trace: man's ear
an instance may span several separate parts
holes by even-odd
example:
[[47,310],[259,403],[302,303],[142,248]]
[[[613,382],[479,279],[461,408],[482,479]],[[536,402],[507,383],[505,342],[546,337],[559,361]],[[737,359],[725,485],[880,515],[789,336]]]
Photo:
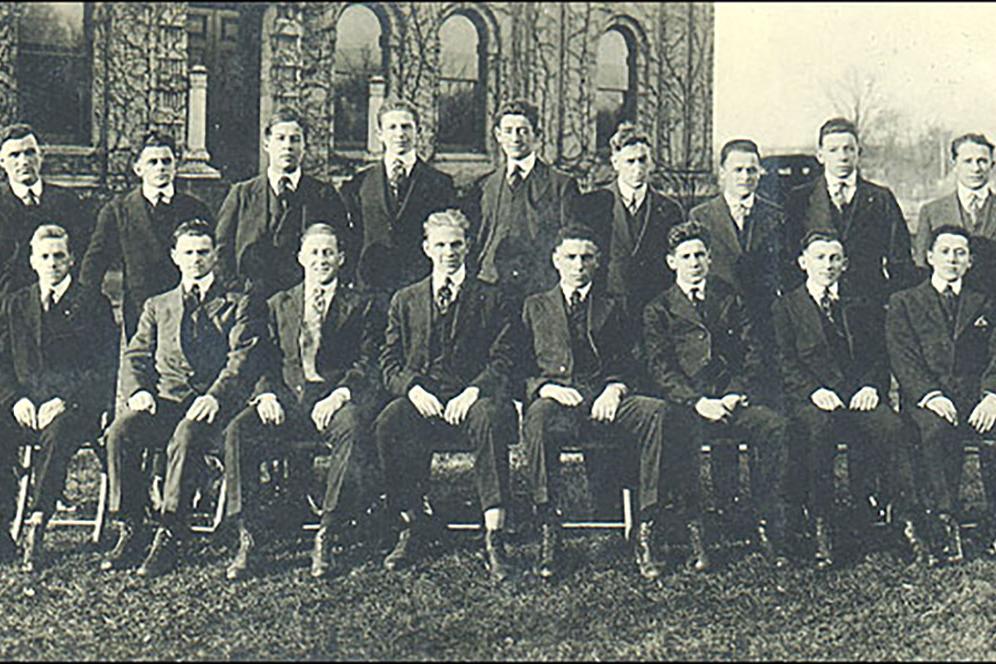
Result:
[[805,272],[806,270],[807,262],[804,254],[800,254],[797,258],[797,263],[800,269]]
[[665,260],[666,264],[672,271],[676,271],[677,267],[677,263],[675,257],[669,253],[665,255]]
[[849,264],[848,259],[846,256],[843,258],[842,265],[842,272],[847,270]]

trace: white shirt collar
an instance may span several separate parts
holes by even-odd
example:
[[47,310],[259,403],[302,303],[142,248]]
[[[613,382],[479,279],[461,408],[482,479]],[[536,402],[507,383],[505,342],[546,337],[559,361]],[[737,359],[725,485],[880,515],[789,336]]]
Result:
[[513,167],[517,165],[521,172],[523,179],[527,178],[535,166],[536,160],[536,154],[535,151],[521,159],[507,159],[506,176],[511,175]]
[[306,302],[311,300],[316,289],[322,288],[325,296],[324,301],[325,308],[323,314],[327,313],[329,307],[337,291],[338,283],[338,277],[336,277],[328,284],[310,284],[305,280],[303,291],[303,296]]
[[[823,287],[816,284],[809,280],[806,280],[806,287],[813,300],[819,304],[823,297],[824,291]],[[835,301],[839,299],[839,281],[833,283],[826,289],[829,293],[831,301]]]
[[753,208],[755,201],[755,194],[753,193],[747,197],[743,198],[724,192],[723,196],[728,207],[732,212],[738,206],[744,206],[748,211]]
[[172,183],[162,188],[147,187],[143,182],[142,189],[142,193],[144,197],[150,204],[155,205],[156,199],[160,194],[164,196],[163,203],[168,204],[170,203],[175,195],[175,188]]
[[990,194],[989,185],[987,184],[977,190],[972,190],[965,187],[959,182],[957,185],[957,196],[963,208],[968,211],[971,198],[981,194],[982,198],[983,203]]
[[645,183],[638,188],[634,188],[624,183],[621,179],[617,179],[617,184],[624,201],[627,202],[635,198],[637,202],[637,208],[641,207],[647,195],[648,189],[648,185]]
[[567,302],[570,302],[571,294],[576,290],[580,293],[582,302],[586,300],[594,282],[590,282],[586,285],[576,289],[568,286],[562,283],[560,285],[562,291]]
[[53,295],[53,302],[58,303],[62,298],[70,286],[72,282],[71,274],[67,274],[60,282],[53,287],[49,288],[40,285],[41,296],[43,303],[48,292],[51,291]]
[[267,169],[267,175],[271,188],[274,193],[279,193],[279,182],[281,178],[288,177],[290,181],[291,190],[297,190],[302,175],[302,171],[299,166],[295,171],[288,173],[280,171],[275,172],[273,169]]
[[215,278],[213,271],[208,273],[208,274],[198,279],[188,280],[182,280],[181,282],[183,293],[185,294],[189,292],[194,284],[196,284],[200,291],[200,298],[203,302],[206,296],[214,282]]
[[832,191],[836,183],[842,182],[847,186],[849,194],[853,194],[857,185],[857,169],[855,169],[845,178],[838,178],[831,175],[827,172],[825,172],[825,179],[828,185],[828,189]]
[[707,279],[702,280],[697,284],[688,284],[676,279],[676,284],[686,297],[690,299],[690,293],[693,288],[697,290],[701,293],[704,299],[707,283]]
[[948,286],[950,285],[955,295],[960,295],[962,287],[962,278],[954,282],[949,282],[944,280],[935,273],[931,277],[931,284],[938,293],[943,293]]
[[12,180],[8,180],[10,186],[14,194],[23,201],[27,196],[29,191],[31,191],[39,202],[42,196],[43,188],[42,179],[38,178],[34,184],[29,187]]
[[393,162],[396,160],[400,160],[404,167],[406,177],[410,176],[416,162],[417,156],[415,150],[413,149],[401,155],[394,155],[385,153],[384,160],[385,168],[387,173],[390,174]]
[[454,274],[448,274],[444,272],[438,272],[434,270],[432,273],[432,291],[434,295],[438,293],[439,289],[444,285],[446,279],[449,277],[453,298],[459,291],[466,278],[466,266],[462,265]]

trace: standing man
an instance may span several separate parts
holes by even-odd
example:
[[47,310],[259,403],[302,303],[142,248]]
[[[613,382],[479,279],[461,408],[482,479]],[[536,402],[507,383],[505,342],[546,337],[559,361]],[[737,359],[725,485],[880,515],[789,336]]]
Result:
[[[362,241],[359,257],[360,276],[364,286],[393,292],[424,277],[430,272],[431,264],[421,249],[422,225],[430,213],[454,207],[455,193],[452,177],[430,166],[416,155],[416,146],[420,118],[417,109],[407,101],[387,101],[377,113],[377,134],[384,150],[384,158],[360,173],[344,189],[344,196],[349,206],[354,232]],[[380,245],[379,250],[370,250],[373,245]]]
[[[619,455],[639,457],[640,521],[636,559],[641,576],[651,581],[661,575],[652,551],[654,519],[660,504],[660,478],[665,455],[664,440],[666,423],[674,423],[672,410],[661,400],[634,394],[634,370],[631,348],[635,336],[620,299],[606,294],[593,280],[597,269],[599,251],[594,232],[587,227],[574,225],[560,229],[553,245],[552,261],[561,279],[554,289],[527,297],[522,314],[526,335],[525,343],[528,405],[523,422],[523,438],[527,454],[532,497],[541,525],[541,549],[537,573],[544,579],[556,575],[560,525],[556,507],[561,487],[560,452],[565,443],[574,444],[587,432],[609,440],[616,456],[601,456],[599,461],[612,460],[615,469],[626,464],[619,462]],[[594,460],[586,454],[586,465]]]
[[225,432],[226,514],[238,522],[240,547],[236,556],[225,572],[228,579],[244,578],[249,569],[259,530],[253,527],[257,508],[258,470],[262,461],[286,456],[284,441],[295,439],[320,440],[331,454],[320,526],[315,536],[310,575],[320,579],[335,566],[331,551],[331,527],[349,517],[350,508],[365,507],[371,481],[372,443],[365,438],[381,393],[376,361],[384,329],[370,298],[361,298],[343,285],[338,276],[346,258],[333,227],[318,222],[304,232],[298,258],[304,269],[304,282],[272,296],[268,302],[268,350],[276,353],[266,361],[251,404],[235,417]]
[[0,163],[6,174],[6,185],[0,188],[0,297],[37,281],[29,266],[30,240],[37,227],[44,223],[56,223],[66,230],[72,242],[71,251],[74,256],[83,256],[93,228],[92,221],[78,197],[71,189],[43,181],[41,174],[43,154],[39,139],[29,124],[13,124],[5,128],[0,136]]
[[647,303],[670,284],[671,274],[661,266],[660,257],[666,253],[668,230],[684,220],[684,213],[677,202],[653,189],[648,182],[654,164],[649,138],[630,123],[621,123],[609,142],[612,153],[610,160],[618,178],[610,187],[592,192],[582,197],[580,208],[598,229],[599,243],[605,250],[607,261],[606,285],[608,293],[623,299],[631,315],[638,317]]
[[248,359],[257,339],[249,324],[247,297],[226,289],[213,271],[218,259],[211,227],[195,221],[182,224],[175,230],[171,256],[182,274],[178,287],[145,300],[137,330],[126,348],[122,370],[128,409],[117,418],[107,434],[107,451],[110,482],[109,510],[118,528],[118,543],[101,565],[102,569],[115,569],[131,562],[139,550],[134,534],[142,516],[147,492],[142,482],[141,459],[143,449],[167,449],[167,462],[161,519],[151,550],[137,573],[143,576],[156,576],[172,569],[177,555],[176,540],[187,533],[186,511],[191,499],[188,462],[208,448],[249,394],[245,388]]
[[254,178],[233,185],[219,211],[217,230],[220,278],[236,285],[248,284],[251,298],[256,306],[264,307],[266,299],[275,292],[288,289],[301,281],[302,271],[296,257],[303,231],[312,222],[323,221],[346,229],[348,225],[345,205],[334,187],[302,173],[301,165],[306,145],[307,129],[303,120],[295,112],[285,109],[274,113],[265,125],[263,143],[269,162],[266,172]]
[[991,195],[989,184],[993,166],[993,146],[983,134],[967,133],[954,139],[951,144],[952,167],[956,177],[956,190],[950,194],[924,204],[920,212],[919,224],[914,240],[914,258],[918,266],[925,267],[929,242],[933,231],[943,225],[955,225],[966,229],[972,239],[972,267],[965,277],[968,284],[991,295],[996,294],[996,201],[996,196]]
[[113,265],[122,265],[123,293],[123,321],[127,341],[134,334],[143,304],[148,297],[172,288],[179,278],[179,273],[170,256],[174,230],[182,223],[195,219],[213,223],[206,205],[198,199],[176,190],[175,181],[178,154],[172,137],[158,132],[149,132],[144,138],[132,169],[142,182],[139,186],[107,203],[100,212],[96,228],[83,258],[80,279],[83,284],[99,292],[106,272]]
[[919,432],[926,507],[934,518],[935,531],[933,553],[944,562],[957,563],[964,559],[956,513],[964,459],[963,446],[968,443],[979,445],[981,470],[989,511],[989,526],[996,503],[996,463],[993,446],[981,441],[991,431],[996,418],[996,316],[992,298],[964,283],[972,261],[970,233],[961,226],[946,225],[933,229],[925,258],[932,271],[931,277],[918,286],[892,295],[888,309],[886,335],[890,362],[898,380],[904,406]]
[[508,388],[515,352],[510,339],[513,317],[499,289],[467,274],[466,264],[468,219],[457,209],[432,214],[425,223],[423,249],[434,265],[430,276],[398,291],[391,301],[383,349],[380,360],[384,384],[394,398],[378,416],[373,427],[385,477],[390,511],[401,516],[402,525],[397,543],[383,562],[387,570],[395,570],[411,561],[420,531],[416,518],[429,481],[433,448],[441,441],[454,441],[475,450],[474,473],[485,529],[485,561],[492,581],[501,582],[510,574],[502,533],[510,494],[507,446],[517,441],[517,419]]
[[[858,169],[860,154],[859,138],[854,123],[842,118],[833,118],[820,127],[817,158],[824,168],[824,175],[789,192],[787,204],[786,247],[798,247],[807,232],[819,228],[837,231],[844,244],[849,266],[840,283],[841,293],[866,295],[884,305],[890,294],[914,284],[918,277],[912,259],[910,235],[903,215],[894,195],[888,188],[869,182],[861,177]],[[796,270],[786,287],[795,287],[804,281],[804,273]]]
[[[113,370],[117,353],[115,323],[109,302],[101,294],[88,294],[69,275],[73,261],[68,234],[59,225],[39,225],[31,240],[31,265],[37,275],[37,283],[17,290],[0,305],[0,412],[8,414],[0,419],[1,447],[16,452],[18,443],[37,442],[41,448],[33,463],[34,471],[24,540],[22,569],[27,572],[37,571],[43,558],[43,534],[48,518],[52,515],[66,477],[67,466],[80,444],[99,435],[101,414],[113,404]],[[0,497],[0,514],[4,513],[11,496]],[[13,483],[4,480],[0,490],[3,494]],[[5,475],[10,464],[4,463]]]
[[[538,157],[535,151],[540,134],[538,109],[528,101],[514,100],[502,105],[495,117],[494,135],[506,158],[504,166],[484,179],[481,203],[481,226],[475,251],[475,258],[480,278],[486,282],[500,285],[519,303],[527,295],[547,289],[556,283],[556,273],[551,269],[546,252],[560,227],[568,224],[573,218],[579,194],[576,182],[567,175],[554,169]],[[517,269],[503,269],[512,262],[503,263],[495,259],[499,256],[520,256]]]

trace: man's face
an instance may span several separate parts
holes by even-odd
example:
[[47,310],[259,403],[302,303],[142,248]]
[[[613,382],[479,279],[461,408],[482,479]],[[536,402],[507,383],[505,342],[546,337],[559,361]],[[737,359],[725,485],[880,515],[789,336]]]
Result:
[[731,197],[746,198],[757,190],[761,174],[761,168],[758,156],[752,152],[732,151],[727,156],[725,161],[720,168],[720,174],[721,184],[725,193]]
[[971,266],[971,255],[968,241],[964,236],[944,233],[937,238],[933,246],[927,253],[927,263],[932,267],[934,272],[944,281],[953,282],[963,277]]
[[708,274],[711,262],[710,253],[704,242],[696,238],[684,241],[680,244],[670,253],[666,257],[667,264],[676,274],[676,278],[684,284],[698,284],[705,280]]
[[444,227],[430,227],[423,243],[423,251],[432,262],[434,271],[447,274],[454,274],[463,266],[468,249],[464,231],[458,228]]
[[275,123],[270,129],[270,133],[264,140],[264,146],[268,156],[270,165],[274,170],[287,173],[293,172],[300,166],[305,146],[304,133],[302,127],[295,121]]
[[830,241],[818,240],[811,243],[799,257],[798,262],[800,266],[806,273],[809,280],[821,287],[826,288],[837,282],[846,268],[847,262],[842,244],[837,241]]
[[324,234],[315,234],[305,238],[298,253],[298,261],[304,269],[306,281],[313,284],[329,284],[335,279],[345,260],[344,254],[339,251],[336,236]]
[[611,156],[611,162],[618,175],[620,181],[632,188],[638,188],[646,184],[653,163],[648,145],[641,143],[627,145],[621,150]]
[[173,183],[176,171],[175,157],[171,148],[166,146],[145,147],[141,153],[138,160],[134,165],[134,173],[141,178],[143,185],[157,189],[166,187]]
[[386,153],[393,155],[405,154],[416,148],[417,125],[413,116],[410,112],[404,110],[388,111],[381,117],[378,132],[378,136],[384,147]]
[[171,251],[172,260],[176,264],[185,280],[200,279],[212,271],[217,261],[217,256],[213,240],[209,236],[189,235],[183,235],[176,240],[176,245]]
[[5,171],[9,180],[31,187],[40,177],[42,161],[42,155],[40,147],[34,135],[29,135],[19,139],[11,139],[4,142],[0,147],[0,163]]
[[598,267],[598,248],[593,242],[583,239],[566,239],[554,250],[552,258],[553,264],[559,275],[561,284],[570,288],[582,288],[591,282]]
[[817,158],[829,174],[837,178],[846,178],[857,168],[859,159],[859,148],[857,140],[853,133],[828,133],[823,139],[822,144],[817,151]]
[[65,238],[45,238],[32,243],[31,247],[30,264],[38,276],[40,282],[48,286],[55,286],[65,278],[74,263]]
[[529,119],[522,115],[503,115],[500,120],[499,124],[494,131],[497,142],[499,143],[507,158],[514,159],[521,159],[533,153],[537,135]]
[[964,142],[958,148],[956,157],[953,163],[955,173],[958,183],[967,188],[975,190],[983,187],[988,183],[993,164],[992,154],[988,147],[970,142]]

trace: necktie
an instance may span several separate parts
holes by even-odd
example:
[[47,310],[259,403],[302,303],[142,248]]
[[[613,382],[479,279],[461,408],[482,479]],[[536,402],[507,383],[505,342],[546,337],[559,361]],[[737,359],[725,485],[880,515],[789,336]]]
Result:
[[632,216],[636,216],[637,212],[639,208],[637,196],[635,192],[632,197],[627,201],[626,205],[627,209]]
[[834,184],[834,187],[831,192],[831,198],[833,203],[838,210],[841,211],[846,203],[846,183],[839,181]]
[[25,205],[29,207],[36,206],[38,203],[38,198],[32,190],[29,188],[24,198],[22,199]]
[[968,211],[972,229],[976,228],[978,224],[979,215],[985,198],[981,195],[973,193],[970,198]]
[[447,276],[444,282],[437,292],[436,299],[439,312],[442,315],[446,315],[452,302],[453,295],[452,286],[452,280]]
[[392,162],[389,177],[389,182],[394,200],[397,204],[403,190],[403,183],[405,176],[404,164],[401,159],[396,159]]
[[830,295],[829,290],[825,290],[820,301],[820,307],[823,313],[830,322],[832,324],[836,325],[836,322],[833,310],[833,301]]
[[326,306],[325,289],[318,287],[313,290],[311,302],[312,310],[315,320],[321,321],[324,317]]
[[704,302],[704,292],[700,287],[696,286],[689,289],[689,297],[693,306],[700,315],[702,315],[702,306]]
[[569,301],[569,313],[574,316],[580,309],[583,303],[582,296],[579,290],[574,290],[571,294]]
[[733,207],[732,212],[732,216],[739,230],[743,230],[745,218],[749,212],[749,208],[744,205],[740,200]]
[[45,293],[42,302],[44,311],[47,312],[51,311],[54,305],[54,291],[50,289]]
[[522,168],[518,164],[514,164],[507,179],[508,185],[511,190],[516,190],[523,180]]
[[289,205],[289,197],[292,191],[291,186],[291,179],[287,176],[282,176],[278,181],[278,200],[281,207],[281,211],[285,211]]
[[948,283],[942,294],[942,301],[944,305],[945,314],[949,327],[953,330],[955,322],[957,307],[957,296],[954,291],[952,286]]

